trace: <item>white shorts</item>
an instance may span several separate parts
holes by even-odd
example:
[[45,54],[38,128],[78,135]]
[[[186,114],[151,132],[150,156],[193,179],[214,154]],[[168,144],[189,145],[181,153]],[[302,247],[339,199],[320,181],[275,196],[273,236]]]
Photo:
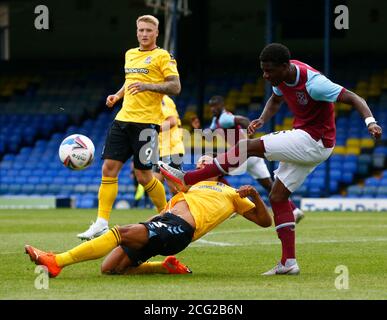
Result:
[[275,176],[281,181],[290,192],[293,192],[302,185],[307,176],[322,162],[328,158],[332,152],[334,148],[325,148],[321,140],[316,141],[305,131],[298,129],[289,130],[272,133],[261,137],[264,143],[265,151],[265,157],[270,161],[280,161],[279,167],[274,172]]
[[270,178],[271,176],[269,171],[263,158],[255,157],[249,157],[242,165],[232,170],[230,170],[229,174],[232,175],[240,175],[245,173],[246,172],[250,174],[254,179],[263,179]]

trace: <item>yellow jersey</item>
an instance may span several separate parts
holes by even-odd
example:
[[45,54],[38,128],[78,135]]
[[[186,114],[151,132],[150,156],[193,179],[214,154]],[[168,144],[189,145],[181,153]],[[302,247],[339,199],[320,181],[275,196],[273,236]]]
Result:
[[185,153],[183,139],[183,135],[181,127],[181,121],[174,102],[169,96],[165,95],[162,101],[162,110],[164,122],[168,117],[172,116],[177,118],[177,125],[173,126],[170,130],[164,132],[162,130],[159,135],[159,147],[160,157],[169,156],[167,155],[183,154]]
[[174,196],[167,204],[165,208],[166,210],[170,210],[177,202],[185,200],[189,207],[196,224],[196,227],[192,241],[195,241],[210,231],[218,225],[230,217],[235,212],[243,215],[255,207],[255,204],[247,198],[241,198],[235,189],[220,182],[214,181],[202,181],[192,186],[186,193],[181,192]]
[[131,83],[138,82],[157,84],[164,82],[166,77],[171,76],[179,76],[175,59],[165,50],[158,47],[152,50],[142,51],[138,48],[128,50],[125,55],[125,87],[122,107],[115,119],[120,121],[129,122],[159,124],[163,121],[163,117],[161,107],[161,102],[164,94],[148,91],[141,92],[134,95],[130,94],[127,88]]

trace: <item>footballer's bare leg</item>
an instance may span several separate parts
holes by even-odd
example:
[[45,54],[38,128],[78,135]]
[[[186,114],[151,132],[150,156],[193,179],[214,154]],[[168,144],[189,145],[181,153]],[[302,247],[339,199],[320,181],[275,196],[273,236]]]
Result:
[[[121,245],[125,246],[130,249],[138,251],[147,244],[148,240],[148,230],[144,225],[140,224],[135,224],[119,227],[117,227],[121,237]],[[112,250],[110,254],[106,257],[101,266],[101,272],[105,274],[125,274],[129,268],[133,268],[133,264],[128,255],[125,251],[122,246],[119,246]]]
[[77,235],[77,237],[83,240],[89,240],[99,236],[107,232],[108,230],[108,225],[112,208],[118,192],[118,175],[123,165],[123,162],[117,160],[109,159],[105,159],[102,168],[102,177],[98,195],[98,216],[96,222],[92,223],[88,230],[84,232]]

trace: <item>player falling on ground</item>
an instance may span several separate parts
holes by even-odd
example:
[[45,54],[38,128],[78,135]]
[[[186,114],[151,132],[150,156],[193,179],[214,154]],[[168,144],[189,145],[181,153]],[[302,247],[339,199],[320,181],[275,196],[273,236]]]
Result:
[[[101,268],[102,273],[109,274],[175,273],[191,273],[190,269],[178,261],[173,255],[185,249],[191,242],[196,241],[228,218],[235,212],[262,227],[269,227],[272,223],[272,218],[257,191],[251,186],[242,186],[237,190],[218,181],[217,176],[192,186],[187,193],[180,192],[169,201],[161,213],[151,218],[146,222],[124,226],[117,226],[98,238],[86,242],[68,251],[58,254],[44,252],[29,245],[25,245],[25,251],[36,264],[46,266],[50,277],[56,277],[64,267],[87,260],[97,259],[109,254],[103,262]],[[202,156],[197,163],[197,169],[203,168],[205,164],[212,163],[213,158],[209,156]],[[145,262],[150,258],[157,255],[169,256],[162,262]]]
[[180,93],[181,87],[175,59],[166,51],[156,45],[158,34],[158,19],[149,15],[137,18],[137,36],[139,47],[127,51],[125,55],[125,82],[121,89],[115,94],[107,97],[106,105],[111,108],[123,97],[122,107],[112,124],[107,136],[102,157],[104,161],[102,168],[102,179],[98,197],[98,218],[87,230],[77,236],[82,239],[90,239],[98,236],[108,231],[108,224],[112,207],[118,192],[118,175],[125,162],[133,156],[134,172],[138,181],[145,189],[159,212],[165,205],[166,198],[163,184],[152,175],[152,165],[158,160],[157,143],[157,136],[163,116],[161,108],[161,102],[164,94],[175,95]]
[[[215,130],[223,137],[230,147],[234,146],[240,139],[246,139],[247,135],[243,131],[243,129],[247,129],[251,121],[246,117],[232,114],[231,112],[227,111],[224,102],[224,98],[221,96],[214,96],[210,98],[209,103],[213,117],[210,127],[211,130]],[[246,171],[262,186],[264,187],[269,195],[273,184],[270,173],[263,158],[252,156],[237,169],[232,172],[232,175],[238,175],[242,174]],[[297,224],[304,216],[303,211],[296,207],[294,203],[290,201],[295,219]]]
[[[181,130],[181,122],[175,103],[169,96],[165,95],[162,101],[162,109],[164,120],[161,124],[159,138],[159,152],[160,160],[177,169],[182,169],[183,156],[185,152],[183,138],[183,134]],[[154,175],[159,181],[164,182],[164,176],[160,173],[158,165],[154,165]],[[173,194],[178,193],[173,183],[172,184],[168,179],[167,182],[170,192]]]
[[308,65],[296,60],[290,60],[290,52],[284,45],[274,43],[266,46],[260,54],[260,65],[263,71],[263,77],[273,86],[273,93],[266,105],[260,117],[252,122],[248,129],[248,134],[253,134],[255,130],[260,128],[276,114],[284,100],[294,115],[294,129],[272,133],[257,139],[241,141],[226,153],[219,155],[212,164],[200,170],[184,173],[169,167],[160,163],[160,169],[166,176],[185,188],[209,177],[228,172],[237,162],[242,142],[247,143],[247,150],[241,152],[241,156],[257,156],[272,161],[280,161],[279,168],[274,172],[276,177],[269,198],[274,214],[274,220],[278,236],[282,244],[282,257],[280,262],[272,269],[265,273],[267,275],[299,273],[299,267],[296,260],[295,249],[295,223],[289,198],[291,194],[301,185],[309,174],[322,162],[328,159],[335,145],[336,130],[335,125],[334,105],[336,101],[352,105],[361,115],[364,119],[370,135],[379,140],[383,131],[377,124],[365,100],[354,93],[332,82],[319,72]]

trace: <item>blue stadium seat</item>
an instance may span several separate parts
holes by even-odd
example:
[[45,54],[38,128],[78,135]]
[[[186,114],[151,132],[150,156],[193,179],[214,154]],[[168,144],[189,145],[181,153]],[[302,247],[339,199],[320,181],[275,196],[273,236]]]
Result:
[[87,189],[87,185],[85,184],[78,184],[76,185],[75,185],[73,189],[75,191],[73,192],[80,193],[84,193],[88,192]]
[[321,188],[317,186],[314,186],[309,188],[309,197],[321,197],[323,194],[322,188]]
[[[99,184],[86,184],[87,188],[86,186],[87,192],[97,193],[95,194],[97,194],[99,190],[100,186]],[[119,188],[120,190],[123,189],[121,184],[120,183]]]
[[309,184],[307,185],[311,188],[319,188],[321,189],[325,187],[325,179],[321,177],[313,177],[312,179],[311,177]]
[[362,196],[363,192],[363,187],[361,187],[357,185],[352,185],[347,188],[347,192],[348,196],[353,197],[358,197]]
[[63,185],[68,183],[65,182],[67,182],[67,178],[62,176],[57,176],[53,178],[52,183],[57,184]]
[[379,198],[387,198],[387,185],[385,186],[380,186],[377,188],[376,197]]
[[299,195],[305,197],[308,195],[308,188],[306,184],[305,183],[299,187],[293,194],[294,195]]
[[343,182],[347,184],[348,184],[352,183],[353,179],[353,173],[351,172],[343,172],[342,174],[342,178],[341,182]]
[[62,185],[57,183],[53,183],[49,185],[48,186],[47,192],[55,195],[55,194],[59,193],[59,192],[61,189]]
[[47,193],[48,189],[48,185],[46,184],[37,184],[35,187],[35,192],[36,194],[45,195]]
[[25,176],[17,176],[14,178],[14,182],[18,184],[26,184],[27,182],[27,177]]
[[48,185],[52,183],[53,181],[53,177],[51,176],[42,176],[40,179],[40,183],[44,184],[48,184]]
[[33,193],[35,190],[35,185],[31,184],[23,184],[21,188],[21,191],[19,191],[23,194],[29,195]]
[[0,168],[3,169],[9,169],[13,168],[13,162],[11,161],[4,161],[0,163]]
[[344,161],[342,168],[343,172],[346,172],[355,173],[357,169],[357,162],[350,161],[346,161],[345,163]]
[[379,186],[380,180],[380,179],[373,177],[369,177],[371,178],[367,178],[365,181],[365,186]]
[[27,179],[27,183],[31,184],[35,184],[35,185],[39,183],[40,181],[40,177],[38,176],[29,176]]
[[4,183],[0,183],[0,194],[3,195],[8,193],[9,191],[9,185]]
[[74,190],[74,186],[69,184],[64,184],[66,185],[62,185],[59,192],[62,194],[69,194]]
[[386,187],[387,185],[387,175],[385,176],[383,176],[380,181],[379,185],[382,186]]

